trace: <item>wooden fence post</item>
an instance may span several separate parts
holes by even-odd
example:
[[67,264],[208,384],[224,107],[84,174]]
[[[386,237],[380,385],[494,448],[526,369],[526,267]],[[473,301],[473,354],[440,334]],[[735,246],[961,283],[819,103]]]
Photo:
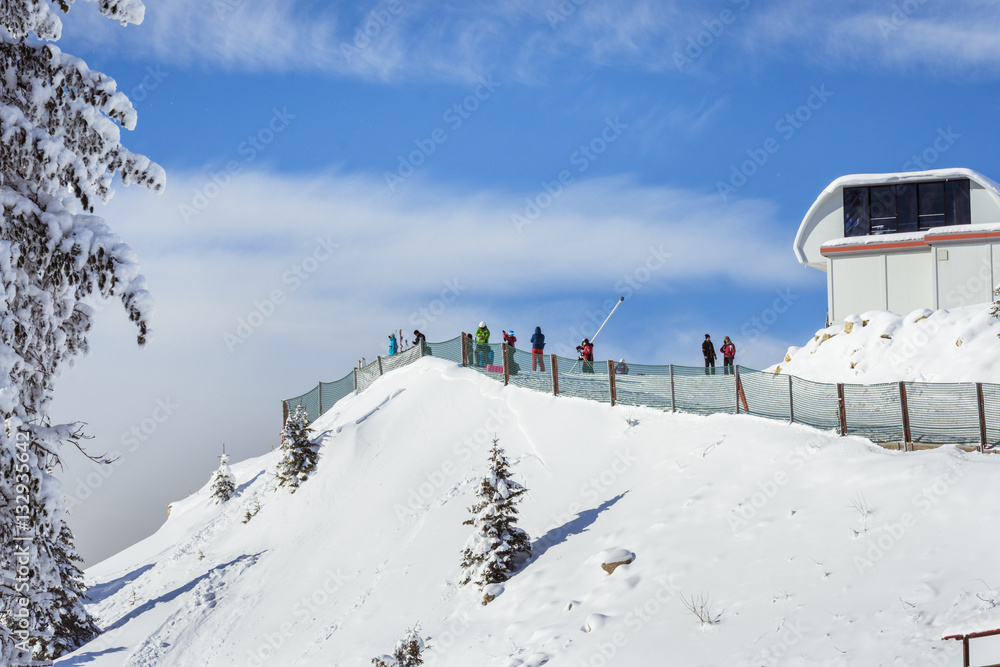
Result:
[[509,354],[508,349],[509,347],[507,343],[502,343],[502,355],[504,370],[503,374],[504,376],[504,384],[506,387],[509,383]]
[[609,384],[611,403],[612,408],[616,403],[616,383],[614,362],[612,360],[608,360]]
[[317,417],[323,414],[324,410],[323,409],[322,384],[322,380],[318,384],[318,408],[319,414]]
[[468,354],[467,347],[467,341],[468,339],[465,332],[461,332],[461,340],[462,366],[467,367]]
[[790,374],[788,377],[789,407],[789,423],[794,423],[794,417],[793,394],[793,388],[792,377]]
[[669,368],[670,385],[671,395],[671,411],[676,412],[675,388],[674,377],[674,365],[670,363]]
[[842,436],[847,436],[847,425],[846,410],[844,392],[844,387],[843,383],[837,383],[839,415],[841,431]]
[[558,375],[557,362],[557,358],[556,354],[551,354],[551,367],[553,390],[554,395],[558,395],[559,393]]
[[382,358],[380,354],[377,358],[378,362],[379,372],[380,377],[383,374]]
[[977,392],[978,408],[980,431],[980,452],[984,452],[988,446],[984,398],[983,387],[981,381],[976,383]]
[[910,443],[912,442],[908,411],[907,395],[904,381],[899,381],[899,387],[901,406],[901,413],[904,442],[904,451],[909,451],[911,447]]
[[358,370],[356,367],[353,371],[353,381],[354,391],[357,392],[358,388]]
[[734,365],[734,372],[736,383],[736,413],[739,414],[740,410],[740,402],[742,401],[744,412],[749,413],[749,410],[741,379],[739,368],[739,365]]

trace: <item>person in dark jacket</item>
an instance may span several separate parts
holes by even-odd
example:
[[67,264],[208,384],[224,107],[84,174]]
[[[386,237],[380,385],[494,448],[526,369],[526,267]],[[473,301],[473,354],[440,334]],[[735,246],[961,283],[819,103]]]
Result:
[[429,350],[426,345],[426,339],[425,335],[418,330],[414,330],[413,334],[415,337],[411,344],[414,346],[421,346],[422,350],[422,354],[429,354]]
[[714,349],[714,345],[709,334],[705,334],[705,339],[702,346],[703,354],[705,361],[705,374],[709,374],[709,367],[711,367],[711,374],[715,374],[715,361],[717,357]]
[[629,375],[629,368],[625,362],[623,357],[616,366],[615,371],[616,375]]
[[466,346],[467,356],[466,365],[470,367],[475,364],[475,342],[472,334],[467,332]]
[[544,361],[544,356],[543,351],[545,343],[545,337],[540,328],[536,326],[535,331],[530,340],[532,347],[532,370],[536,371],[536,360],[541,371],[545,372]]
[[733,366],[736,349],[734,344],[727,335],[724,339],[724,343],[720,350],[722,352],[724,361],[724,371],[726,374],[730,374],[734,373],[734,366]]
[[580,345],[576,348],[579,354],[579,359],[583,361],[582,368],[582,373],[594,373],[593,360],[593,345],[586,337]]
[[508,331],[503,331],[503,338],[505,343],[510,347],[514,347],[517,340],[512,329]]

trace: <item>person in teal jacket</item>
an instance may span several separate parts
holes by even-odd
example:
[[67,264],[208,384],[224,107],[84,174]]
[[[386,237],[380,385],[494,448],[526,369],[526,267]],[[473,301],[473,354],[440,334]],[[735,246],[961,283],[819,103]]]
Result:
[[388,356],[392,356],[396,354],[398,349],[398,345],[396,337],[394,333],[390,333],[389,336],[389,347]]

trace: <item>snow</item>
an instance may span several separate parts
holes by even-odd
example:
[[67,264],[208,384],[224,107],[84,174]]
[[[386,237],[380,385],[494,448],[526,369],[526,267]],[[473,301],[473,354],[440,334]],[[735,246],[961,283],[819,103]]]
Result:
[[920,309],[902,316],[886,311],[871,311],[847,317],[845,321],[817,331],[813,339],[801,347],[790,347],[785,360],[767,369],[819,382],[869,384],[900,381],[1000,383],[1000,320],[990,315],[991,303],[938,311]]
[[[61,667],[294,666],[368,665],[419,623],[427,665],[526,667],[536,665],[949,665],[959,661],[960,642],[940,640],[943,632],[1000,600],[989,552],[994,538],[980,528],[1000,521],[1000,457],[948,448],[909,453],[884,450],[865,440],[746,416],[698,416],[603,404],[511,387],[440,359],[426,358],[376,380],[367,391],[342,400],[313,424],[321,446],[318,468],[294,494],[275,488],[276,452],[232,466],[239,494],[228,503],[214,504],[206,487],[171,506],[169,518],[156,534],[87,571],[92,604],[105,635],[55,663]],[[472,528],[464,525],[495,434],[510,460],[512,475],[527,487],[518,522],[532,537],[532,558],[485,607],[478,586],[458,587],[459,553]],[[685,605],[703,599],[720,622],[704,626]],[[608,576],[599,561],[620,551],[636,555]],[[241,519],[255,501],[262,509],[246,524]]]

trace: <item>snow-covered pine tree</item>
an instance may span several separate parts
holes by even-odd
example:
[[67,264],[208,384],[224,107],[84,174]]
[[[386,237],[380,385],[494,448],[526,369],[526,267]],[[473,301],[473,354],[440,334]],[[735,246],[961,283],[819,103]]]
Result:
[[425,645],[423,638],[418,633],[419,625],[408,630],[404,637],[398,641],[392,655],[383,655],[372,659],[372,664],[376,667],[416,667],[423,664],[422,652],[430,647]]
[[225,502],[232,498],[235,494],[236,490],[236,486],[235,479],[228,465],[229,456],[224,453],[220,456],[220,466],[213,474],[210,481],[210,492],[212,497],[216,499],[216,503]]
[[[67,12],[73,0],[10,0],[0,3],[0,170],[0,415],[4,428],[0,429],[0,664],[15,666],[60,653],[93,628],[81,601],[82,586],[72,556],[61,486],[49,471],[57,465],[62,444],[75,441],[75,425],[50,425],[48,414],[55,376],[66,363],[85,351],[96,299],[118,297],[138,329],[139,345],[145,343],[150,302],[133,253],[94,212],[94,205],[110,198],[112,177],[119,172],[122,181],[161,191],[166,180],[162,169],[144,156],[132,153],[120,145],[120,127],[133,129],[137,116],[126,95],[116,92],[116,82],[50,44],[60,37],[62,24],[51,4]],[[145,9],[141,0],[100,1],[102,14],[123,23],[141,23]],[[59,588],[69,593],[61,598],[52,594]]]
[[468,540],[462,552],[461,566],[463,570],[460,585],[474,583],[480,587],[505,581],[511,576],[521,557],[531,557],[530,538],[524,530],[516,526],[518,511],[516,506],[527,489],[510,478],[509,464],[505,453],[495,437],[489,456],[489,468],[476,493],[478,500],[469,510],[473,517],[462,524],[474,526],[475,530]]
[[282,457],[278,464],[276,475],[280,486],[288,486],[292,488],[292,493],[315,470],[317,463],[319,446],[311,442],[309,437],[308,414],[302,406],[297,406],[293,415],[288,419],[282,432],[283,440],[281,447]]
[[100,634],[100,630],[91,616],[83,606],[83,602],[86,597],[86,587],[82,573],[76,564],[83,561],[76,551],[72,530],[63,522],[60,529],[60,538],[56,545],[57,549],[53,554],[60,567],[60,586],[49,591],[55,604],[51,606],[53,637],[51,644],[40,652],[39,657],[52,660],[76,649],[90,641]]

